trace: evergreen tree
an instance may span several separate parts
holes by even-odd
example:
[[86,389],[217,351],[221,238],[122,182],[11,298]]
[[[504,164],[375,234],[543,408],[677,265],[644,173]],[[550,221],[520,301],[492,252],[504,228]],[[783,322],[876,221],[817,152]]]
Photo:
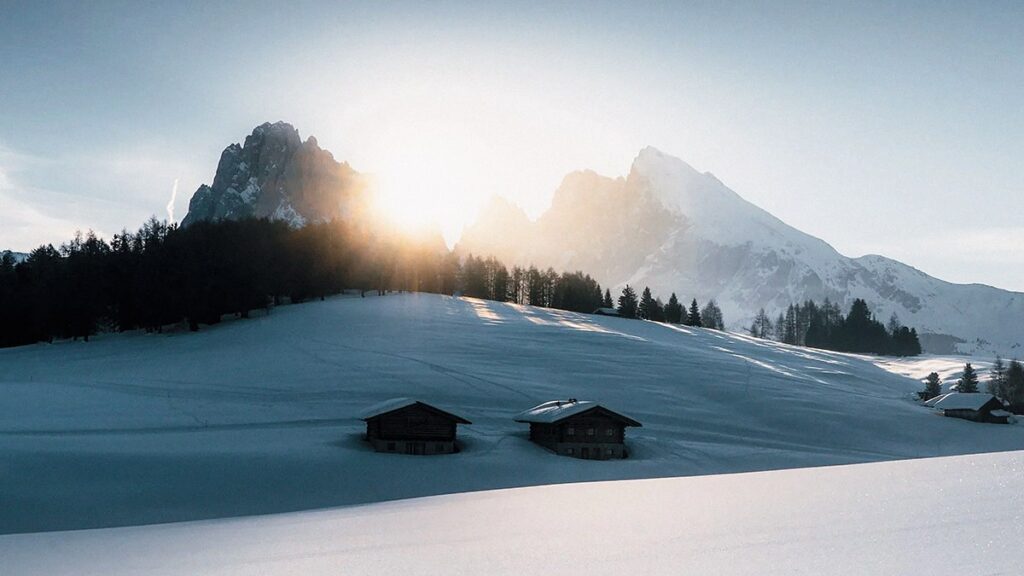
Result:
[[701,310],[700,315],[703,326],[711,329],[720,330],[724,330],[724,319],[721,310],[713,299],[710,299]]
[[758,338],[768,339],[774,337],[773,326],[763,307],[761,308],[755,318],[750,329],[751,336]]
[[665,318],[668,323],[679,324],[682,320],[683,308],[674,292],[673,292],[664,308]]
[[693,298],[687,318],[686,325],[694,327],[701,327],[703,326],[699,308],[696,299]]
[[604,295],[602,303],[602,307],[609,308],[613,308],[613,303],[612,298],[610,293],[610,289],[606,289]]
[[900,330],[902,326],[897,315],[894,311],[891,316],[887,327],[890,335],[895,337]]
[[941,381],[939,375],[935,372],[931,372],[925,380],[925,387],[924,391],[919,393],[920,398],[926,401],[942,394],[941,387]]
[[635,291],[627,284],[623,289],[621,294],[618,299],[618,307],[619,315],[626,318],[637,318],[637,307],[638,303]]
[[790,305],[787,310],[785,317],[785,326],[783,334],[783,342],[789,344],[797,344],[798,340],[797,317],[795,305]]
[[976,372],[970,363],[966,363],[962,377],[958,380],[957,387],[958,392],[963,393],[974,393],[978,392],[978,377]]
[[660,298],[656,298],[653,303],[651,309],[651,315],[650,319],[654,321],[661,322],[665,322],[665,314],[664,305],[661,301]]
[[787,325],[785,316],[781,311],[775,321],[770,337],[779,342],[784,342],[786,337],[786,329]]
[[641,296],[638,308],[638,316],[643,319],[651,320],[653,311],[654,300],[649,287],[645,287]]
[[990,394],[994,395],[1000,398],[1007,398],[1006,391],[1006,367],[1001,357],[997,355],[990,371],[990,377],[986,384],[986,391]]
[[1018,360],[1012,360],[1009,364],[1006,370],[1004,388],[1005,399],[1019,411],[1024,405],[1024,367]]

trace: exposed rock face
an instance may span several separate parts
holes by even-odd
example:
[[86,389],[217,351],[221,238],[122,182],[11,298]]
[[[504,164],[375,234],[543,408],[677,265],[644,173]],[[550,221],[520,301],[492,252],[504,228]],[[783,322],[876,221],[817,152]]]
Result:
[[188,213],[182,222],[182,227],[204,220],[236,219],[252,217],[282,220],[298,225],[313,221],[350,217],[362,211],[366,204],[365,181],[348,164],[337,162],[330,152],[321,149],[313,136],[303,142],[295,128],[285,122],[257,126],[241,146],[236,143],[229,146],[222,153],[212,185],[201,185],[190,200]]
[[649,147],[639,153],[626,178],[610,178],[587,171],[568,175],[555,193],[551,208],[533,223],[510,205],[494,202],[482,221],[468,228],[456,248],[459,252],[495,256],[509,264],[551,266],[560,270],[584,270],[615,291],[627,282],[638,289],[648,286],[664,300],[673,291],[684,301],[716,298],[731,329],[744,329],[762,306],[773,317],[791,303],[828,298],[847,308],[854,298],[865,298],[878,318],[887,319],[894,311],[904,324],[917,327],[926,350],[941,353],[955,351],[1019,356],[1024,348],[1024,295],[981,285],[959,285],[941,281],[907,265],[881,256],[846,257],[822,240],[795,229],[741,197],[709,173],[701,173],[679,159]]

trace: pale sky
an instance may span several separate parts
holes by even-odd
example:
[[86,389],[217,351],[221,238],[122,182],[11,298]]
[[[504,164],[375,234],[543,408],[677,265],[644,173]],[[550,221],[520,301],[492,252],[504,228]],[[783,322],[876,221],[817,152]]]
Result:
[[359,171],[375,174],[405,206],[430,213],[452,241],[488,195],[501,194],[538,216],[567,171],[589,168],[610,176],[624,175],[639,149],[650,144],[716,176],[747,199],[852,257],[879,252],[954,282],[979,282],[1024,292],[1024,5],[1019,2],[779,3],[492,3],[276,2],[67,3],[4,2],[0,23],[0,247],[26,251],[44,242],[60,243],[80,227],[109,235],[125,227],[133,230],[152,214],[163,217],[176,179],[175,219],[183,218],[193,190],[212,179],[221,150],[265,121],[286,120]]

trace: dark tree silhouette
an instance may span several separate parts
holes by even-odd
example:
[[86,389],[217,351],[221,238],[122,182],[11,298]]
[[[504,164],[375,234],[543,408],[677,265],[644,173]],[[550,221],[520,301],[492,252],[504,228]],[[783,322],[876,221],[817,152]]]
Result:
[[623,289],[621,294],[618,299],[618,309],[620,316],[627,318],[637,318],[637,309],[638,303],[635,291],[627,284]]
[[966,363],[962,377],[957,381],[957,391],[961,393],[974,393],[978,392],[978,377],[975,370],[970,363]]

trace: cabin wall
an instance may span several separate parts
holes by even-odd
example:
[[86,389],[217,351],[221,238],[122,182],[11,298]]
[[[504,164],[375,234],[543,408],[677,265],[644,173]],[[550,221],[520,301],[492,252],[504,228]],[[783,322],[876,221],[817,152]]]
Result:
[[592,415],[585,414],[569,418],[556,424],[548,424],[530,423],[530,440],[547,448],[561,455],[579,458],[604,460],[625,458],[627,454],[624,443],[625,426],[618,421],[600,414]]
[[624,442],[624,425],[613,419],[600,415],[581,415],[577,417],[571,417],[559,423],[559,443],[598,443],[603,444]]
[[377,452],[384,452],[413,455],[426,455],[449,454],[458,452],[457,446],[454,441],[431,441],[409,440],[396,440],[376,438],[369,439],[371,444]]
[[454,420],[418,405],[415,405],[367,420],[366,438],[376,451],[415,455],[449,454],[457,452],[456,435],[457,424]]

